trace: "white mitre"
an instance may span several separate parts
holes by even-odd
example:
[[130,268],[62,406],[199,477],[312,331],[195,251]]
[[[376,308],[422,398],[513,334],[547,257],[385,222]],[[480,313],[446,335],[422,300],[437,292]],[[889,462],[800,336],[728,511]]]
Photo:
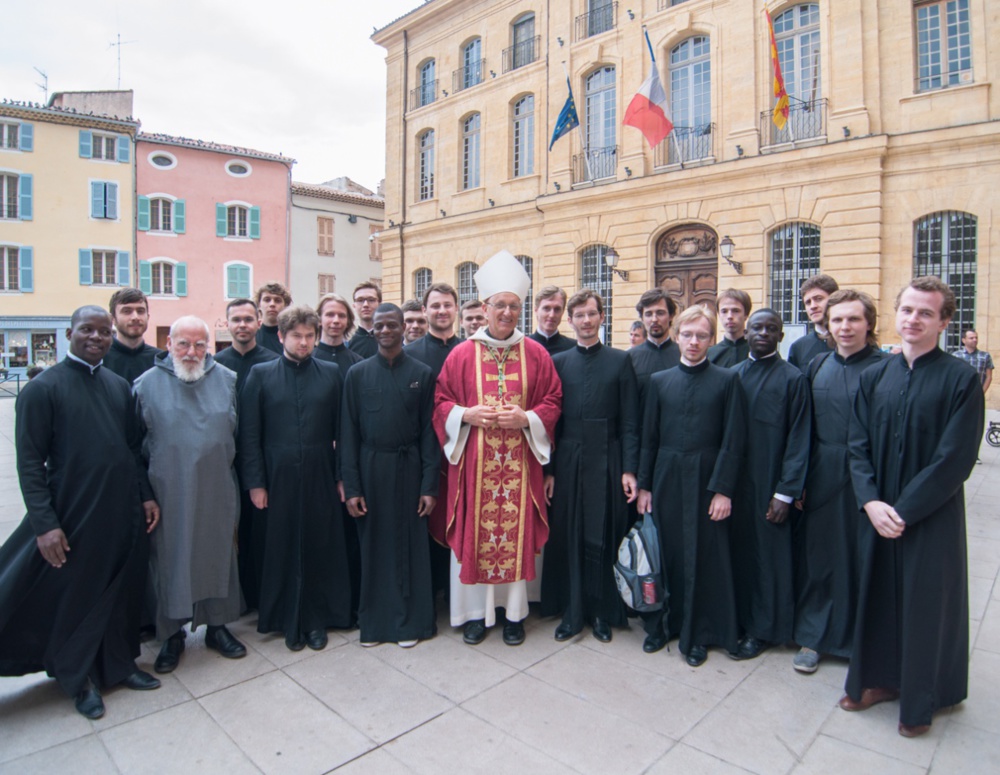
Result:
[[473,276],[477,288],[481,299],[485,301],[495,294],[506,292],[516,294],[523,302],[529,292],[530,284],[530,279],[518,259],[508,251],[501,250],[484,263]]

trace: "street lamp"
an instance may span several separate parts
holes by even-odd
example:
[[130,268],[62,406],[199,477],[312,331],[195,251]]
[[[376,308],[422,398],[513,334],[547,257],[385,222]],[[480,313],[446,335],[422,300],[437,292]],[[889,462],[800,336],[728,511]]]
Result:
[[734,268],[737,274],[743,274],[743,263],[732,260],[735,244],[727,234],[719,243],[720,254],[727,263]]
[[617,267],[620,257],[616,250],[612,247],[608,247],[605,252],[604,259],[606,266],[611,269],[613,273],[617,275],[624,281],[628,281],[628,272],[626,271],[617,269]]

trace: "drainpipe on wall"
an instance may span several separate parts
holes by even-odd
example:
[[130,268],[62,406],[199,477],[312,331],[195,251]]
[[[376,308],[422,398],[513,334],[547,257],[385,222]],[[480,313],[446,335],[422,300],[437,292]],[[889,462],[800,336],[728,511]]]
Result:
[[404,225],[406,220],[407,162],[407,146],[408,134],[407,117],[408,75],[408,33],[404,28],[403,33],[403,40],[404,44],[403,57],[402,120],[401,183],[400,217],[399,232],[401,303],[405,294],[403,290],[405,283],[405,260]]
[[287,170],[286,199],[286,234],[285,257],[285,272],[284,283],[286,288],[290,287],[290,225],[292,214],[292,167],[295,162],[291,162],[285,165]]

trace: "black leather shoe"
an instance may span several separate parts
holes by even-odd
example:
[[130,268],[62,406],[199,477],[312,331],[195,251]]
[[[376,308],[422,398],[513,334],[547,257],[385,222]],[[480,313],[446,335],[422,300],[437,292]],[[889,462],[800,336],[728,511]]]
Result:
[[609,643],[612,639],[612,630],[610,624],[605,620],[598,617],[595,617],[592,622],[593,636],[602,643]]
[[579,630],[575,630],[568,622],[562,621],[557,627],[554,634],[555,641],[563,642],[576,636],[579,632]]
[[507,622],[504,627],[503,632],[503,642],[509,646],[517,646],[522,644],[525,639],[525,632],[523,622]]
[[233,659],[242,658],[247,654],[245,646],[232,635],[224,625],[220,626],[208,626],[205,641],[206,646],[216,651],[222,656],[226,658]]
[[707,659],[707,650],[705,646],[697,645],[690,648],[686,656],[686,660],[687,664],[693,667],[698,667],[704,664]]
[[485,639],[487,632],[485,625],[485,620],[482,619],[478,620],[471,620],[465,624],[463,632],[463,640],[466,644],[473,645],[477,645]]
[[85,685],[75,697],[75,706],[78,712],[89,719],[94,720],[101,718],[105,713],[105,707],[99,690],[88,680]]
[[285,644],[288,649],[294,652],[300,651],[304,648],[306,644],[301,635],[296,633],[294,634],[286,634],[285,639]]
[[656,635],[648,634],[645,639],[643,645],[643,651],[646,653],[654,653],[663,649],[666,645],[668,641],[668,637],[665,633]]
[[154,672],[161,674],[171,673],[178,665],[180,656],[185,647],[183,629],[170,637],[163,644],[154,665]]
[[757,657],[770,646],[770,644],[747,634],[739,643],[737,652],[727,652],[730,657],[738,661],[753,659]]
[[327,632],[323,629],[318,629],[309,632],[306,637],[306,642],[310,649],[318,651],[324,649],[328,643],[328,637]]
[[140,691],[145,691],[157,689],[161,686],[161,682],[153,676],[148,673],[137,668],[134,672],[121,682],[122,685],[131,690]]

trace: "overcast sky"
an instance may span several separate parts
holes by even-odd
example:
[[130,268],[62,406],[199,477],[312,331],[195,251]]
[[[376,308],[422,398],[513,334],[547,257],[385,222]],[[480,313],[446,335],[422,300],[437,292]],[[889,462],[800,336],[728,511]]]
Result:
[[384,175],[385,51],[370,40],[371,33],[421,4],[421,0],[242,0],[236,3],[220,0],[43,0],[20,2],[4,2],[0,56],[0,98],[43,103],[42,79],[34,66],[48,74],[49,96],[58,91],[118,89],[118,49],[110,44],[121,35],[121,89],[134,89],[134,110],[143,130],[248,147],[295,157],[294,180],[315,183],[345,175],[373,190]]

